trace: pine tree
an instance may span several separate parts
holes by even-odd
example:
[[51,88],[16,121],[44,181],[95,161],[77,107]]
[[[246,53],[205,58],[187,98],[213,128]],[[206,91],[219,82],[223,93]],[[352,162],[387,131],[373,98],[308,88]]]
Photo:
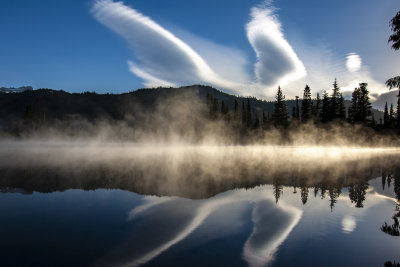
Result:
[[320,95],[321,94],[317,93],[316,102],[315,106],[313,106],[312,113],[312,115],[315,121],[319,121],[320,120],[321,100]]
[[[392,43],[392,49],[396,50],[400,50],[400,11],[398,11],[394,17],[390,20],[390,26],[393,33],[389,38],[387,42]],[[400,76],[396,76],[396,77],[391,78],[386,81],[386,86],[390,89],[394,88],[398,88],[399,90],[398,97],[397,115],[399,113],[400,97]],[[399,114],[397,116],[397,126],[400,130],[400,121]]]
[[344,98],[342,94],[343,93],[340,93],[339,104],[339,118],[345,120],[346,118],[346,111]]
[[308,85],[306,85],[304,90],[302,104],[302,109],[301,118],[303,122],[307,122],[311,117],[312,107],[312,102],[310,88]]
[[258,129],[260,127],[260,123],[258,115],[258,111],[256,109],[255,118],[254,129]]
[[359,104],[360,94],[360,90],[359,88],[355,88],[352,94],[352,98],[350,107],[349,108],[349,121],[353,123],[358,122],[359,120],[358,116],[359,112]]
[[391,103],[389,111],[389,127],[393,127],[395,122],[395,117],[393,104]]
[[360,83],[358,88],[355,88],[352,94],[352,101],[351,105],[349,109],[349,120],[354,123],[357,122],[363,122],[363,123],[367,122],[367,117],[371,115],[371,105],[369,101],[369,94],[366,83]]
[[336,77],[333,84],[332,95],[331,94],[330,112],[330,119],[335,119],[340,118],[340,89],[337,82]]
[[289,119],[287,108],[285,102],[285,97],[282,92],[282,91],[279,85],[277,93],[275,98],[276,98],[274,105],[273,121],[276,126],[287,126],[288,122],[288,117]]
[[234,120],[235,122],[239,121],[239,113],[238,102],[235,98],[234,103]]
[[367,117],[371,115],[371,104],[369,100],[369,92],[367,88],[368,83],[360,83],[359,86],[361,94],[360,102],[361,106],[360,104],[361,111],[360,109],[361,120],[362,122],[366,122],[367,121]]
[[262,125],[263,129],[266,129],[268,124],[268,117],[266,115],[264,110],[263,109],[262,118]]
[[301,199],[304,206],[307,203],[309,191],[308,187],[304,186],[302,186],[301,189]]
[[247,126],[249,129],[252,125],[252,114],[250,100],[248,97],[247,102],[247,104],[246,117]]
[[225,104],[225,103],[222,99],[221,106],[221,114],[223,118],[224,119],[228,121],[230,121],[231,118],[229,112],[229,106]]
[[387,102],[386,102],[384,110],[384,125],[387,129],[389,126],[389,118],[388,107]]
[[324,122],[328,122],[330,119],[330,103],[328,93],[325,91],[324,90],[322,104],[321,117],[321,121]]
[[299,97],[297,96],[295,96],[295,107],[293,107],[292,118],[298,120],[300,119],[300,114],[299,101]]

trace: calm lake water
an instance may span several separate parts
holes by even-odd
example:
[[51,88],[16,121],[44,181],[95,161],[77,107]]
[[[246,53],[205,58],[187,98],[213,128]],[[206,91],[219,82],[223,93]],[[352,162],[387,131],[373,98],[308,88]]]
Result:
[[0,257],[2,266],[266,266],[383,266],[386,261],[400,261],[400,239],[396,222],[400,192],[400,151],[392,148],[376,149],[313,147],[172,147],[125,145],[117,144],[84,146],[80,144],[4,143],[0,152]]

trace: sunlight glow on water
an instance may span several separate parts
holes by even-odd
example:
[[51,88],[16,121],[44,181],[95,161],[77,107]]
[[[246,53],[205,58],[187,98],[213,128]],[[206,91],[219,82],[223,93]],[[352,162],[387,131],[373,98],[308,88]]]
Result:
[[341,223],[342,225],[342,229],[343,233],[349,234],[350,233],[354,231],[357,225],[355,217],[350,215],[345,215],[347,216],[344,216]]

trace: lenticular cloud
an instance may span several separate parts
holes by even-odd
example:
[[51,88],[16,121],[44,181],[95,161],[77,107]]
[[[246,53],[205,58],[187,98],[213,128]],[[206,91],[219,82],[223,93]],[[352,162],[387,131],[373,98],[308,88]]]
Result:
[[[146,16],[120,2],[114,2],[110,0],[97,0],[93,6],[92,13],[97,20],[125,39],[131,47],[135,55],[135,62],[128,61],[130,71],[144,80],[146,86],[184,85],[198,83],[213,85],[239,94],[248,93],[243,91],[244,88],[252,88],[252,95],[271,95],[267,91],[272,88],[276,89],[277,84],[283,85],[306,75],[304,66],[282,34],[281,25],[271,9],[258,7],[251,10],[251,18],[246,27],[247,37],[257,56],[257,61],[254,66],[254,76],[252,80],[238,81],[237,77],[227,77],[226,73],[219,74],[210,62],[206,61],[201,55],[185,42]],[[242,77],[247,77],[247,73],[243,73]]]
[[295,53],[289,43],[285,40],[281,30],[281,26],[277,18],[273,14],[271,9],[265,8],[253,8],[251,12],[252,18],[250,22],[246,25],[247,35],[248,39],[256,53],[257,57],[257,62],[255,65],[255,75],[259,83],[266,85],[274,85],[279,84],[283,85],[291,81],[299,79],[306,75],[306,72],[304,66]]

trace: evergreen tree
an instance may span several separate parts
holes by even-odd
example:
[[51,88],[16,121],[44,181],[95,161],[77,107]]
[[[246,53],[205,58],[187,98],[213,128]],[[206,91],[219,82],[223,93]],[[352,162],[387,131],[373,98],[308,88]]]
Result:
[[279,179],[274,179],[273,184],[273,192],[275,199],[276,203],[278,203],[279,199],[283,193],[283,187],[280,183]]
[[361,97],[360,101],[361,107],[361,121],[366,123],[367,117],[371,115],[371,104],[369,100],[369,92],[367,88],[368,83],[360,83],[359,85],[361,93]]
[[260,123],[258,115],[258,111],[256,109],[255,118],[254,129],[258,129],[260,127]]
[[242,125],[245,126],[246,126],[246,113],[244,101],[242,101]]
[[306,85],[304,90],[302,104],[302,109],[301,118],[303,122],[304,122],[308,121],[311,117],[312,107],[312,102],[310,88],[308,85]]
[[360,184],[356,184],[352,185],[349,186],[349,197],[352,203],[355,203],[355,206],[358,208],[363,208],[363,203],[365,200],[366,190],[368,189],[368,185],[370,185],[366,182],[361,182]]
[[343,93],[340,93],[339,104],[339,118],[345,120],[346,118],[346,111],[344,98],[342,94]]
[[369,101],[369,94],[366,83],[360,83],[358,88],[355,88],[352,94],[352,101],[351,105],[349,109],[349,120],[352,122],[361,122],[365,123],[367,121],[367,117],[371,115],[371,105]]
[[336,204],[337,200],[339,197],[341,193],[341,191],[339,187],[333,187],[329,188],[330,207],[332,212],[335,204]]
[[389,115],[387,102],[385,103],[384,114],[384,125],[387,129],[389,126]]
[[215,118],[213,119],[217,118],[218,114],[218,111],[219,103],[217,98],[213,98],[212,111],[212,115],[211,113],[212,118]]
[[223,100],[222,99],[221,106],[221,114],[224,119],[229,121],[230,119],[229,108],[228,104],[227,106]]
[[[391,29],[393,33],[389,38],[387,42],[392,43],[392,49],[396,50],[400,50],[400,11],[398,11],[396,15],[391,19],[390,24]],[[399,90],[398,96],[397,117],[397,126],[400,130],[399,105],[400,107],[400,76],[396,76],[396,77],[391,78],[386,81],[386,86],[390,89],[394,88],[398,88]]]
[[218,115],[218,109],[219,105],[218,103],[218,99],[213,96],[214,95],[208,94],[206,96],[207,100],[207,104],[209,109],[209,117],[212,119],[216,119]]
[[336,77],[333,84],[333,86],[330,104],[330,119],[335,119],[340,118],[340,89],[337,82]]
[[300,119],[300,113],[299,102],[299,98],[297,95],[295,98],[295,107],[293,107],[292,118],[298,120]]
[[389,111],[389,127],[393,127],[395,122],[395,117],[393,104],[391,103]]
[[388,41],[389,43],[392,42],[392,48],[395,50],[399,50],[400,48],[400,11],[398,11],[396,15],[391,19],[390,23],[391,29],[393,32],[393,34],[389,37]]
[[307,203],[309,191],[308,187],[304,186],[302,186],[301,189],[301,197],[303,205],[305,205]]
[[25,109],[24,114],[24,119],[25,123],[29,124],[33,124],[34,121],[36,116],[35,117],[35,112],[32,104],[28,104]]
[[312,107],[314,108],[312,110],[312,115],[315,121],[316,119],[316,121],[320,120],[321,101],[320,95],[321,94],[317,93],[316,101],[316,105]]
[[325,91],[324,90],[322,104],[321,117],[321,121],[324,122],[328,122],[330,119],[330,103],[328,93]]
[[268,117],[266,115],[264,110],[263,109],[262,118],[262,125],[263,129],[266,129],[268,124]]
[[239,121],[239,113],[238,102],[235,98],[234,103],[234,120],[235,122]]
[[247,102],[247,104],[246,117],[247,126],[249,129],[252,125],[252,114],[250,100],[248,97]]
[[282,91],[279,85],[278,90],[275,99],[274,108],[273,119],[275,126],[287,126],[288,122],[288,117],[289,119],[287,108],[285,102],[285,97],[282,92]]
[[349,121],[353,123],[359,121],[358,115],[359,113],[359,108],[360,90],[359,88],[355,88],[352,94],[352,98],[350,107],[349,108]]

